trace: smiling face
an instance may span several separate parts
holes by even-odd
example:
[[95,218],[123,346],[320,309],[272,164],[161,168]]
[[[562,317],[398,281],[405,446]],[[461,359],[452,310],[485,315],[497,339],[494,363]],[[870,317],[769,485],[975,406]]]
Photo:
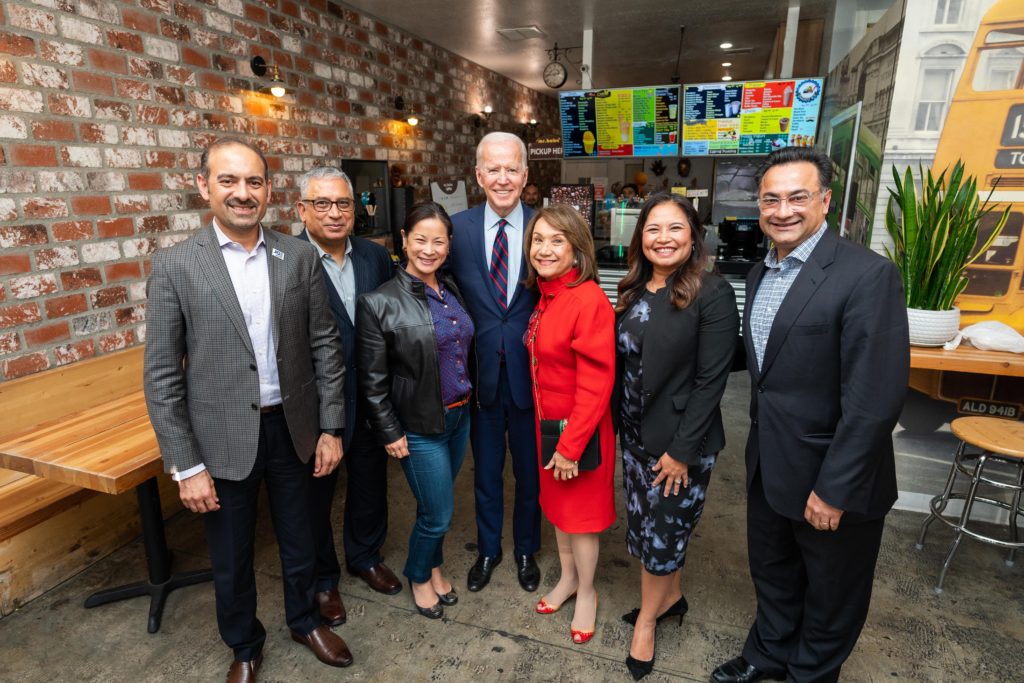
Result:
[[484,191],[489,205],[500,217],[507,217],[519,202],[520,196],[527,181],[527,172],[520,145],[510,140],[485,141],[481,150],[480,161],[476,168],[476,180]]
[[667,275],[673,272],[692,255],[693,247],[692,227],[682,209],[675,203],[667,201],[654,207],[650,212],[642,229],[642,250],[645,257],[652,265],[656,273]]
[[567,273],[573,266],[575,252],[565,233],[553,227],[545,219],[541,218],[534,224],[529,251],[530,261],[537,275],[547,280],[553,280]]
[[[352,192],[348,184],[341,177],[310,178],[306,193],[297,204],[298,213],[311,237],[323,247],[344,247],[354,225],[355,213]],[[326,212],[317,211],[312,202],[324,199],[334,202]],[[349,199],[350,208],[344,211],[338,208],[337,201]]]
[[265,213],[271,190],[269,179],[265,175],[264,165],[258,154],[239,144],[229,144],[217,147],[210,152],[208,159],[208,175],[197,174],[196,178],[197,186],[202,197],[209,201],[211,210],[219,226],[230,236],[243,236],[256,230]]
[[[824,223],[832,191],[821,187],[817,168],[811,162],[799,161],[774,166],[765,173],[759,189],[759,199],[784,199],[776,206],[768,210],[762,203],[760,215],[760,225],[764,233],[770,238],[777,248],[777,258],[781,261],[797,247],[817,232]],[[792,198],[802,198],[810,196],[805,206],[793,206]]]
[[444,263],[448,256],[449,246],[448,228],[439,218],[431,217],[419,221],[412,226],[408,233],[403,230],[402,234],[408,259],[406,270],[413,276],[425,281],[432,281],[435,273]]

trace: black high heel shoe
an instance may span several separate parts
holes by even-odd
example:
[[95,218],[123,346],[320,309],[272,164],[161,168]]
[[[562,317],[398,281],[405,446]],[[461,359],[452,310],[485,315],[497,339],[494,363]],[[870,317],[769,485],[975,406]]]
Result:
[[628,669],[634,680],[638,681],[652,672],[655,659],[653,655],[651,660],[646,661],[633,658],[631,655],[627,655],[625,662]]
[[445,594],[438,593],[439,602],[443,605],[447,606],[451,606],[457,604],[458,600],[458,596],[453,586],[452,590]]
[[[688,604],[684,596],[681,596],[679,600],[671,606],[663,613],[656,618],[656,622],[658,623],[667,618],[679,615],[679,624],[681,625],[683,618],[688,610]],[[622,620],[625,622],[635,626],[641,608],[635,608],[630,612],[622,615]]]
[[441,600],[439,595],[439,601],[429,608],[420,607],[415,601],[415,594],[413,590],[411,579],[409,581],[410,591],[413,597],[414,605],[419,613],[423,616],[432,619],[438,619],[443,617],[443,608]]

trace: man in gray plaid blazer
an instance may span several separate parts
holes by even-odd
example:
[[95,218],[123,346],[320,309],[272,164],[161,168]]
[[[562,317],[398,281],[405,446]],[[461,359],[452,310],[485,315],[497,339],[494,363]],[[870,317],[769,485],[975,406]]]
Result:
[[307,505],[310,478],[328,476],[342,459],[341,436],[344,424],[342,351],[326,294],[318,254],[308,243],[261,228],[271,190],[266,161],[259,149],[240,140],[224,139],[212,143],[203,153],[196,185],[213,212],[212,224],[178,246],[156,252],[148,285],[147,341],[145,353],[145,394],[165,466],[179,484],[181,501],[191,510],[203,514],[214,575],[218,624],[222,638],[235,654],[227,681],[255,681],[266,633],[256,614],[256,591],[253,565],[257,498],[261,482],[266,484],[282,567],[286,616],[294,640],[308,646],[323,663],[345,667],[353,660],[343,640],[321,623],[314,601],[314,550]]

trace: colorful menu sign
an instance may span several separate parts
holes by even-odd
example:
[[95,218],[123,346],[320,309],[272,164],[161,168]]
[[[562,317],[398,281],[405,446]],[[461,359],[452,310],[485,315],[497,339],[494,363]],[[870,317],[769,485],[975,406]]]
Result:
[[561,92],[559,98],[564,157],[625,157],[678,156],[679,115],[679,86],[653,86],[649,87]]
[[747,155],[766,154],[785,146],[811,146],[815,143],[823,85],[822,78],[685,85],[683,91],[683,156],[717,155]]

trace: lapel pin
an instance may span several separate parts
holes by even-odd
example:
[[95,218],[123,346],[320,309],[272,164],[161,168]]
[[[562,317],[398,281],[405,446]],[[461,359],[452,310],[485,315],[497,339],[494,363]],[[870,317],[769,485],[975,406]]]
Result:
[[284,259],[284,253],[278,249],[273,247],[272,252],[272,256],[279,259],[283,261]]

